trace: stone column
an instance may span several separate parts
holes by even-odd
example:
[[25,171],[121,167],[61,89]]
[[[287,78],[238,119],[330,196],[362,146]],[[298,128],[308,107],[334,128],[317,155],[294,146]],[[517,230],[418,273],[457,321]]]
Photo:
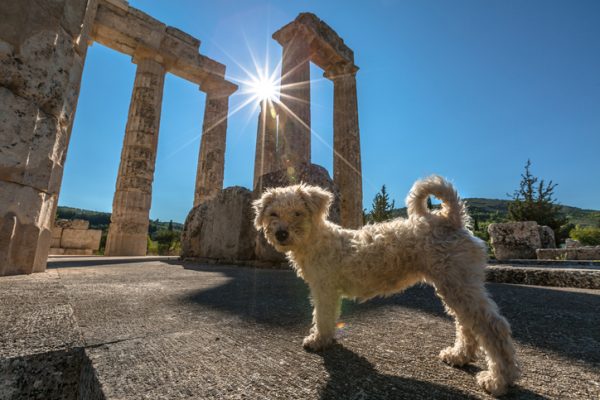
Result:
[[340,222],[343,227],[350,228],[358,228],[363,225],[362,208],[362,181],[361,158],[357,100],[356,77],[357,67],[351,64],[344,64],[335,67],[325,73],[325,77],[333,80],[334,86],[334,180],[339,189],[341,198],[340,213]]
[[136,74],[127,123],[113,203],[113,208],[106,246],[105,255],[116,256],[135,256],[146,255],[149,220],[149,213],[151,205],[152,187],[155,165],[165,72],[165,66],[150,57],[136,54],[133,61],[137,66]]
[[51,234],[70,134],[74,117],[88,42],[88,33],[97,5],[96,0],[58,0],[49,5],[33,0],[1,1],[0,4],[0,99],[0,275],[25,274],[44,271],[51,240]]
[[[261,100],[261,111],[259,115],[257,134],[254,173],[253,189],[256,189],[260,179],[263,175],[279,169],[279,158],[277,152],[277,113],[275,103],[267,99]],[[262,192],[262,188],[258,188],[259,192]]]
[[299,29],[292,32],[284,31],[277,32],[273,36],[283,47],[280,96],[281,105],[280,124],[280,130],[281,168],[287,168],[291,173],[290,168],[294,168],[303,163],[311,163],[311,127],[310,100],[310,58],[311,54],[309,38]]
[[194,207],[218,194],[223,189],[224,170],[228,109],[228,103],[229,97],[237,87],[231,83],[223,82],[206,82],[201,85],[201,90],[206,93],[206,99],[202,135],[200,146],[194,198]]

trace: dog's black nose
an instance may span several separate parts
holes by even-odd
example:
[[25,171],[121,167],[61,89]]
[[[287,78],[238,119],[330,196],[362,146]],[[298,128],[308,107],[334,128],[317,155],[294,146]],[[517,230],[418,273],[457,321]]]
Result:
[[289,234],[287,231],[283,230],[277,230],[275,234],[276,239],[280,242],[284,242],[289,236]]

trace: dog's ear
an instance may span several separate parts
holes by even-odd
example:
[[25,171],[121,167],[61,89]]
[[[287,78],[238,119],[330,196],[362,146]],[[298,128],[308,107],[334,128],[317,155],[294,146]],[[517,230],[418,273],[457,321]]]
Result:
[[263,223],[265,215],[265,211],[268,206],[274,201],[275,197],[275,193],[271,189],[267,189],[259,199],[255,200],[252,204],[255,212],[254,225],[257,230],[261,230]]
[[329,209],[333,201],[333,196],[330,192],[319,187],[314,186],[300,185],[298,188],[299,193],[305,202],[309,210],[313,215],[317,215],[325,219],[328,217]]

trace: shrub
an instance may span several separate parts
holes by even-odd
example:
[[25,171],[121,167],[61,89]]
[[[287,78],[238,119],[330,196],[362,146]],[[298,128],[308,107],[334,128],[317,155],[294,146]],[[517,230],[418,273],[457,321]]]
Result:
[[600,227],[590,227],[592,226],[584,227],[578,226],[570,232],[570,237],[577,240],[584,245],[593,246],[600,245]]

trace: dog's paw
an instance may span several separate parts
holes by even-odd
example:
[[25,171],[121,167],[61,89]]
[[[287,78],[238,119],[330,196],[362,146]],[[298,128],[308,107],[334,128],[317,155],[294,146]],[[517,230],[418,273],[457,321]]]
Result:
[[315,352],[321,351],[330,346],[333,342],[333,338],[326,338],[322,336],[312,332],[309,336],[305,337],[303,341],[303,345],[304,349],[308,351]]
[[502,376],[498,376],[494,375],[491,371],[482,371],[476,375],[477,383],[487,392],[494,396],[500,396],[506,393],[508,386],[507,382]]
[[473,357],[466,355],[462,352],[456,350],[454,347],[450,346],[442,350],[439,354],[440,359],[444,362],[454,367],[461,367],[467,364],[472,361],[473,361]]

